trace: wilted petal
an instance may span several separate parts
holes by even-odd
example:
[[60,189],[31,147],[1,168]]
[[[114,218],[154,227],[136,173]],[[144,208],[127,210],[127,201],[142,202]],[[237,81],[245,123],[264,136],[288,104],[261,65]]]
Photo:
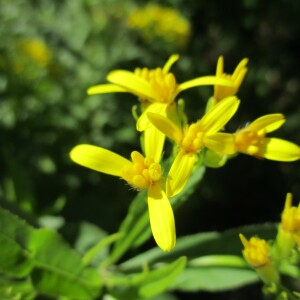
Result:
[[182,133],[180,129],[177,125],[167,118],[161,115],[153,113],[147,113],[148,118],[153,125],[171,139],[175,141],[178,145],[179,144],[182,138]]
[[252,122],[249,126],[249,127],[252,131],[256,131],[259,132],[260,130],[264,130],[265,133],[271,132],[276,130],[284,124],[285,120],[283,115],[281,114],[270,114],[261,117]]
[[121,92],[128,92],[127,90],[117,85],[113,84],[99,84],[101,85],[96,85],[91,87],[87,90],[87,94],[89,95],[100,94],[106,93]]
[[284,161],[286,162],[299,160],[300,158],[300,147],[297,145],[291,142],[284,140],[276,138],[265,138],[259,148],[257,155],[271,160],[280,161]]
[[178,92],[194,87],[206,85],[216,85],[229,86],[229,87],[233,86],[233,85],[232,81],[214,76],[205,76],[197,78],[185,82],[178,85]]
[[211,134],[216,132],[223,128],[235,113],[237,110],[240,102],[237,97],[233,96],[231,96],[222,100],[215,105],[204,115],[202,119],[197,122],[201,125],[201,129],[208,134]]
[[140,77],[136,75],[132,72],[124,70],[117,70],[110,72],[107,77],[107,80],[127,90],[127,91],[136,95],[139,97],[144,97],[151,101],[152,99],[153,101],[153,94],[152,89],[150,85],[147,81]]
[[167,178],[166,187],[167,196],[172,197],[176,195],[182,191],[191,175],[195,161],[195,154],[191,153],[186,153],[182,151],[180,151],[176,157],[172,165]]
[[152,126],[153,126],[149,120],[148,117],[147,113],[150,112],[165,116],[166,114],[167,104],[165,103],[161,103],[157,102],[151,104],[147,107],[139,118],[136,125],[138,131],[143,131]]
[[235,142],[234,135],[231,134],[218,132],[218,133],[213,134],[205,137],[203,143],[206,147],[214,151],[219,152],[223,154],[230,155],[235,153],[236,152],[235,147]]
[[128,166],[132,164],[129,160],[113,152],[100,147],[84,144],[75,146],[71,151],[70,154],[71,159],[78,164],[97,171],[111,175],[121,177],[121,172],[124,166]]
[[165,134],[159,131],[156,127],[152,126],[151,127],[146,129],[144,132],[144,142],[145,156],[151,158],[156,162],[159,162],[161,158],[164,144],[165,140]]
[[162,250],[166,251],[170,251],[174,248],[176,241],[176,237],[175,222],[172,208],[168,198],[165,193],[161,189],[160,185],[158,184],[150,187],[148,191],[148,204],[150,223],[152,232],[155,240],[157,244]]

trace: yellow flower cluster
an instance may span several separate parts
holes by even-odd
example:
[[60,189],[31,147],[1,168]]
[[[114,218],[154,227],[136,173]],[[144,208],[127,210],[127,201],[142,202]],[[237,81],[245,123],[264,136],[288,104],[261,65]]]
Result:
[[177,45],[180,47],[184,47],[187,43],[189,39],[191,30],[191,25],[188,19],[184,18],[177,10],[169,7],[164,7],[158,4],[150,3],[143,7],[135,10],[128,18],[127,22],[129,27],[140,32],[145,41],[149,43],[153,42],[157,37],[171,44]]
[[[198,77],[179,84],[174,74],[170,72],[172,65],[179,59],[179,55],[172,55],[163,67],[158,67],[154,69],[137,68],[132,72],[125,70],[116,70],[109,73],[107,77],[109,83],[97,85],[88,89],[88,94],[102,94],[114,92],[131,93],[137,97],[141,105],[141,113],[137,120],[136,129],[143,134],[142,144],[143,154],[138,151],[132,151],[130,160],[103,148],[89,145],[80,145],[71,150],[71,159],[77,163],[100,172],[120,177],[137,190],[146,189],[148,193],[148,204],[150,223],[154,238],[161,249],[168,251],[172,250],[175,245],[176,238],[174,217],[169,198],[181,193],[194,170],[200,157],[204,155],[208,150],[215,154],[229,158],[238,153],[243,153],[257,157],[281,161],[294,161],[300,159],[300,147],[291,142],[276,138],[268,138],[266,135],[282,126],[285,120],[282,114],[270,114],[257,119],[242,129],[234,133],[223,132],[226,125],[237,111],[240,101],[235,95],[239,88],[247,71],[246,67],[247,59],[242,60],[232,75],[223,73],[223,57],[218,60],[216,75]],[[190,88],[211,84],[214,88],[214,94],[207,106],[206,113],[198,119],[195,123],[187,124],[187,116],[182,117],[183,112],[179,113],[176,99],[180,93]],[[171,166],[164,179],[161,163],[166,136],[174,143],[174,155]]]
[[291,265],[295,263],[294,255],[300,255],[300,204],[297,206],[292,206],[292,193],[287,193],[286,198],[285,205],[281,215],[281,221],[278,228],[275,240],[268,242],[257,237],[251,237],[249,241],[245,238],[243,234],[240,234],[240,238],[244,248],[242,252],[245,259],[256,271],[263,281],[267,283],[279,283],[279,274],[281,269],[281,265],[285,266],[286,262],[289,261]]

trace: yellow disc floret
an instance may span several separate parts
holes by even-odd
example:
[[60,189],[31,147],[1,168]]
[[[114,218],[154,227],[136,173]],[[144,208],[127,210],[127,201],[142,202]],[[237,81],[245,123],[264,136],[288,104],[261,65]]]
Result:
[[248,127],[245,128],[235,133],[235,144],[237,151],[247,154],[255,156],[258,152],[260,148],[259,148],[262,142],[265,137],[265,133],[263,130],[257,131],[252,130]]
[[132,165],[124,167],[122,171],[122,178],[135,188],[138,189],[145,189],[150,187],[153,183],[161,180],[162,174],[162,169],[159,163],[154,162],[154,160],[150,158],[145,157],[140,153],[136,151],[131,152]]
[[255,268],[263,267],[269,263],[269,250],[267,242],[264,240],[256,237],[252,237],[249,241],[241,234],[240,233],[240,238],[245,248],[243,251],[243,255],[250,265],[251,265]]
[[[134,74],[144,79],[149,82],[152,88],[153,92],[155,96],[154,98],[156,102],[166,103],[169,104],[173,102],[178,92],[178,86],[176,82],[175,76],[171,73],[165,73],[162,68],[158,68],[150,70],[146,68],[135,68]],[[146,99],[141,99],[142,101],[146,101]]]
[[182,150],[183,150],[187,153],[198,153],[201,149],[203,145],[203,137],[204,133],[201,129],[199,124],[197,123],[192,123],[185,131],[182,139],[181,146]]

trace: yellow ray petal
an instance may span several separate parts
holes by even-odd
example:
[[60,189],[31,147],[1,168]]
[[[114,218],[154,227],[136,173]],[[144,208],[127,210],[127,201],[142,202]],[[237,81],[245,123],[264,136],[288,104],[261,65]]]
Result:
[[226,133],[221,133],[219,132],[205,137],[203,142],[206,147],[214,151],[219,152],[223,154],[230,155],[235,153],[235,142],[234,135]]
[[140,97],[144,97],[151,101],[152,99],[153,101],[153,93],[152,89],[150,85],[147,81],[140,77],[136,75],[132,72],[124,70],[117,70],[110,72],[107,77],[107,80],[119,86]]
[[205,85],[216,85],[229,86],[229,87],[233,86],[233,85],[232,81],[214,76],[205,76],[197,78],[185,82],[178,85],[178,93],[184,90],[194,87]]
[[166,63],[163,68],[163,72],[166,74],[168,73],[172,65],[179,59],[179,55],[178,54],[175,54],[171,55],[171,56]]
[[264,130],[266,133],[274,131],[283,125],[285,121],[284,116],[281,114],[270,114],[261,117],[252,122],[249,126],[251,130],[256,131]]
[[195,154],[187,153],[186,153],[182,151],[180,152],[179,152],[174,161],[172,165],[167,178],[166,187],[166,192],[168,197],[172,197],[176,195],[182,191],[186,184],[192,172],[193,167],[195,162]]
[[[232,78],[235,79],[236,79],[239,73],[242,72],[243,74],[243,78],[247,72],[247,68],[244,67],[246,66],[248,62],[248,58],[243,58],[245,59],[242,59],[236,68],[233,74],[232,73]],[[245,69],[244,70],[244,71],[241,70]]]
[[138,131],[143,131],[152,126],[152,125],[148,118],[147,113],[150,112],[158,114],[164,116],[166,115],[167,104],[165,103],[161,103],[157,102],[151,104],[147,107],[139,118],[136,125]]
[[230,120],[237,110],[240,102],[235,96],[231,96],[222,100],[215,105],[206,113],[202,119],[197,122],[201,125],[202,130],[208,134],[210,134],[214,133],[223,128],[226,123]]
[[144,132],[144,142],[145,156],[149,158],[152,158],[155,162],[159,162],[161,158],[164,144],[165,140],[165,134],[159,131],[156,127],[152,126],[151,127],[146,129]]
[[173,212],[170,202],[166,195],[161,189],[158,183],[157,185],[151,186],[148,192],[148,204],[150,223],[152,232],[155,240],[158,246],[164,251],[171,251],[174,247],[176,242],[176,238],[175,223]]
[[121,177],[121,171],[124,166],[128,166],[132,164],[129,160],[113,152],[100,147],[84,144],[75,146],[71,151],[70,154],[71,159],[75,162],[81,165],[94,170],[111,175]]
[[291,142],[284,140],[276,138],[265,138],[263,141],[262,145],[260,145],[257,155],[271,160],[280,161],[284,161],[286,162],[299,160],[300,158],[300,147],[297,145]]
[[224,64],[224,60],[223,56],[220,56],[218,59],[216,71],[216,76],[219,77],[223,74]]
[[152,113],[147,113],[148,118],[153,125],[171,139],[175,141],[178,145],[181,141],[182,137],[182,133],[180,129],[177,125],[167,118],[158,114]]
[[127,90],[117,85],[113,84],[99,84],[101,85],[96,85],[91,87],[87,90],[87,94],[89,95],[100,94],[106,93],[121,92],[128,92]]

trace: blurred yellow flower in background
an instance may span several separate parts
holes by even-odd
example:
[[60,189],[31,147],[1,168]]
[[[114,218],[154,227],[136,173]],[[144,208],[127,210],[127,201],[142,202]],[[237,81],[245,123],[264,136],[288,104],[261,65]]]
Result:
[[159,38],[165,41],[176,45],[180,47],[184,47],[189,40],[191,32],[191,25],[188,19],[183,17],[176,9],[168,7],[164,7],[158,4],[150,3],[144,7],[136,10],[128,17],[128,26],[133,29],[139,31],[146,42],[151,43],[157,38]]
[[21,51],[30,58],[38,65],[42,67],[46,67],[49,63],[51,61],[52,55],[51,51],[49,49],[45,43],[41,39],[35,38],[29,38],[21,41],[20,46]]

